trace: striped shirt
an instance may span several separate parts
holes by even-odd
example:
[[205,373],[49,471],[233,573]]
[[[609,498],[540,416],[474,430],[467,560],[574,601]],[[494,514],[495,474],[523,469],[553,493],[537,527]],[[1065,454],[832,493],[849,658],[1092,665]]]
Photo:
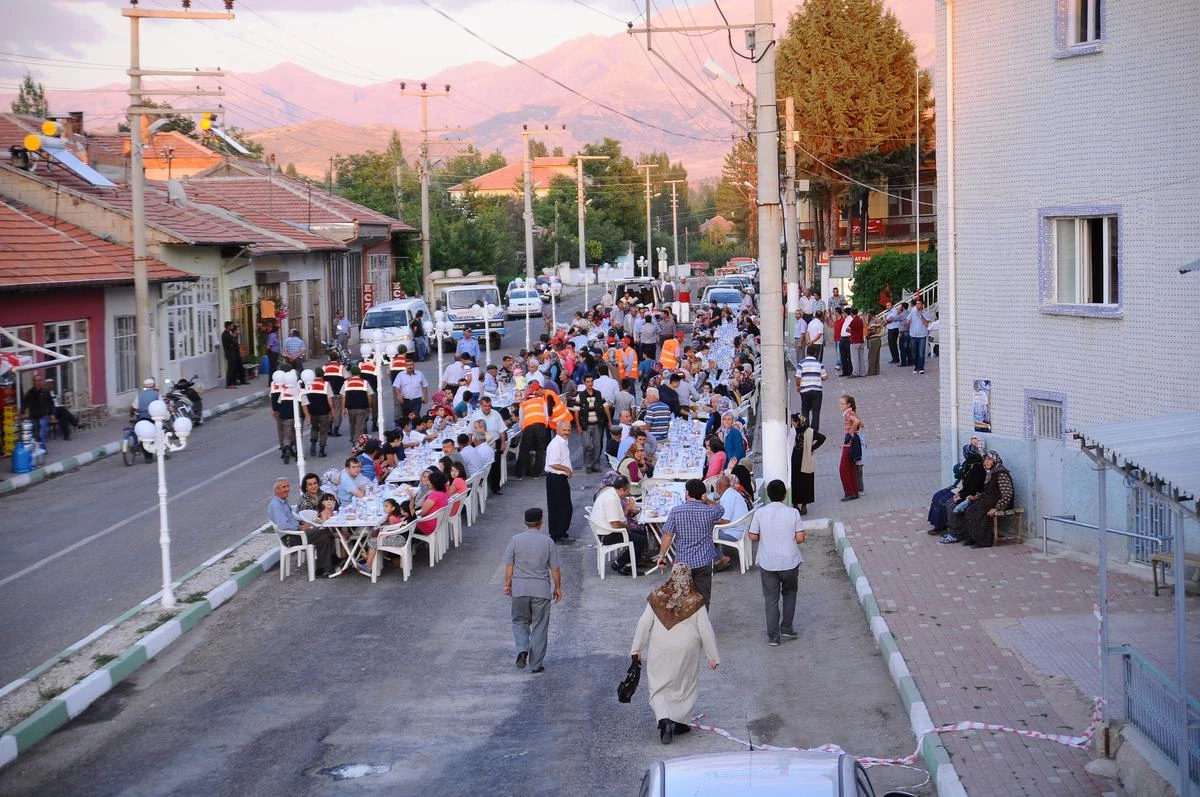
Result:
[[666,438],[669,432],[670,422],[672,415],[670,408],[667,404],[661,401],[657,401],[648,405],[645,410],[644,419],[648,426],[648,433],[652,435],[658,440],[662,440]]
[[711,505],[695,500],[687,500],[670,510],[663,528],[663,533],[673,535],[677,561],[693,568],[704,568],[721,558],[713,542],[713,527],[722,518],[723,510],[720,505]]
[[822,390],[822,380],[827,374],[825,367],[821,361],[813,357],[805,357],[799,364],[798,369],[799,389],[801,393]]

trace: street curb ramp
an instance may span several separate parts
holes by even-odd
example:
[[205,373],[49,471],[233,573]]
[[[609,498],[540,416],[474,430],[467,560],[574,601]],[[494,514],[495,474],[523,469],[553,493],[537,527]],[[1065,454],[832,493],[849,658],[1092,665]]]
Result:
[[912,731],[919,742],[918,750],[940,797],[967,797],[967,793],[948,754],[937,733],[932,732],[934,726],[925,703],[907,666],[898,644],[880,610],[871,586],[846,535],[844,523],[834,521],[833,534],[835,544],[867,618],[878,649],[884,658],[894,684],[899,692],[908,715]]
[[252,566],[246,568],[213,589],[201,600],[185,608],[169,621],[150,632],[128,648],[115,659],[89,675],[46,704],[0,737],[0,768],[4,767],[84,711],[94,702],[130,676],[198,624],[206,616],[229,600],[240,590],[277,565],[279,561],[279,547],[274,547],[261,555]]

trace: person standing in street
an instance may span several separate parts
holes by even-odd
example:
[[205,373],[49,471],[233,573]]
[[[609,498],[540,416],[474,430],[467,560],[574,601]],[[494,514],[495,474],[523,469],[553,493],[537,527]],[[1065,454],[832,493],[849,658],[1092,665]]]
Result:
[[593,376],[589,374],[584,376],[584,389],[577,394],[578,410],[575,421],[583,442],[584,464],[588,473],[600,471],[607,431],[611,423],[611,410],[599,391],[595,389]]
[[479,341],[473,335],[472,331],[469,327],[464,330],[463,336],[456,345],[456,355],[460,357],[465,354],[469,355],[472,365],[477,364],[480,357],[480,350]]
[[268,322],[269,327],[265,339],[265,343],[268,361],[269,375],[271,377],[278,371],[281,357],[281,343],[276,323],[273,320]]
[[334,400],[332,389],[322,376],[317,376],[303,387],[306,408],[306,415],[310,424],[309,435],[309,456],[316,456],[319,448],[319,457],[325,457],[328,434],[330,430],[330,416],[333,410]]
[[792,414],[791,423],[795,431],[790,459],[791,469],[791,501],[801,515],[807,514],[807,505],[815,501],[815,465],[814,452],[826,441],[826,436],[812,428],[801,414]]
[[471,417],[471,421],[482,421],[485,427],[488,440],[494,451],[494,456],[490,466],[487,480],[490,491],[494,495],[502,494],[500,481],[502,464],[501,458],[507,456],[507,427],[499,412],[494,410],[491,396],[484,396],[480,399],[479,410]]
[[283,351],[285,359],[298,374],[304,370],[304,359],[306,352],[306,346],[298,331],[293,329],[289,334],[283,345]]
[[331,356],[328,361],[322,368],[322,376],[329,387],[332,395],[332,405],[330,419],[330,427],[329,436],[340,437],[340,426],[344,410],[342,392],[346,377],[346,369],[336,357]]
[[884,319],[890,356],[889,364],[898,364],[900,360],[899,351],[900,311],[890,301],[885,303]]
[[801,400],[801,414],[814,430],[819,430],[821,409],[823,397],[823,382],[828,380],[828,374],[823,364],[817,356],[818,348],[814,345],[809,345],[807,355],[798,365],[795,379]]
[[519,480],[527,473],[532,479],[539,477],[544,466],[546,453],[546,435],[548,424],[548,416],[545,397],[541,391],[541,386],[539,380],[531,380],[527,387],[527,396],[519,405],[519,422],[521,436],[514,475],[514,479]]
[[650,593],[635,632],[630,655],[646,664],[650,705],[655,715],[661,744],[671,744],[675,735],[688,732],[699,690],[699,652],[702,648],[713,671],[719,666],[719,654],[704,598],[698,589],[687,564],[675,563],[665,584]]
[[825,346],[824,342],[825,326],[823,315],[821,312],[816,312],[811,320],[807,322],[806,348],[815,347],[816,351],[815,356],[817,360],[823,363],[823,357]]
[[752,520],[748,532],[751,540],[759,543],[757,557],[765,605],[768,645],[774,647],[780,644],[781,639],[797,639],[794,624],[799,566],[803,560],[798,544],[805,540],[799,512],[785,503],[787,488],[782,480],[771,480],[766,489],[769,503],[759,509]]
[[843,444],[841,458],[839,465],[839,475],[844,493],[842,501],[857,500],[861,491],[861,478],[858,463],[862,457],[861,441],[858,436],[863,424],[858,416],[855,399],[847,394],[839,398],[839,407],[843,416]]
[[698,479],[690,479],[685,484],[686,500],[670,510],[664,525],[657,565],[662,566],[673,542],[676,546],[676,561],[689,566],[691,580],[703,598],[705,609],[710,604],[713,562],[729,563],[730,559],[719,554],[713,541],[714,525],[722,519],[723,508],[707,497],[704,482]]
[[560,421],[556,426],[556,436],[547,447],[545,463],[548,522],[549,535],[556,544],[570,544],[569,531],[573,515],[573,505],[570,493],[570,480],[573,476],[569,444],[571,425],[569,421]]
[[926,348],[929,324],[932,320],[922,301],[919,297],[914,297],[912,309],[908,312],[908,333],[911,343],[912,353],[911,357],[914,373],[925,374]]
[[808,325],[804,319],[802,312],[798,309],[795,313],[795,319],[792,334],[795,351],[795,361],[797,364],[803,359]]
[[394,401],[397,411],[395,418],[405,417],[411,414],[420,417],[422,406],[429,402],[429,384],[424,374],[416,371],[414,361],[408,358],[404,370],[397,374],[393,381]]
[[897,318],[899,322],[898,346],[899,350],[899,362],[896,367],[908,367],[911,363],[911,351],[912,353],[911,341],[908,331],[910,324],[908,316],[909,308],[908,303],[900,302]]
[[346,379],[343,388],[343,394],[344,414],[349,418],[349,430],[352,441],[356,441],[366,430],[367,422],[371,409],[371,403],[374,392],[368,382],[362,377],[358,367],[352,367],[350,378]]
[[239,381],[240,372],[239,359],[237,352],[237,339],[233,332],[234,325],[232,321],[226,321],[221,336],[221,343],[226,365],[225,385],[227,389],[233,389]]
[[859,309],[855,306],[848,309],[850,316],[850,335],[854,377],[864,377],[868,375],[866,336],[867,331],[864,319],[860,317]]
[[335,338],[339,347],[343,349],[348,349],[351,330],[351,323],[345,316],[344,311],[338,310],[336,314],[336,319],[334,325],[334,330]]
[[527,529],[514,535],[510,540],[503,556],[504,572],[504,594],[512,597],[511,617],[514,642],[518,651],[515,664],[519,670],[531,665],[531,672],[535,674],[544,672],[544,658],[546,653],[551,599],[556,603],[562,598],[560,555],[557,548],[543,530],[543,512],[538,506],[525,510],[524,521]]

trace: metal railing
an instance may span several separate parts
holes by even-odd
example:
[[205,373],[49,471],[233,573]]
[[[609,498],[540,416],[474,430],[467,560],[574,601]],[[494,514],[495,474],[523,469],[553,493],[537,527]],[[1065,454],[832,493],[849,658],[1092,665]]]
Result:
[[1173,679],[1161,672],[1128,645],[1112,649],[1123,657],[1124,708],[1127,720],[1140,732],[1170,761],[1179,767],[1181,751],[1186,750],[1188,775],[1193,784],[1200,784],[1200,702],[1190,697],[1187,702],[1187,739],[1181,738],[1179,690]]

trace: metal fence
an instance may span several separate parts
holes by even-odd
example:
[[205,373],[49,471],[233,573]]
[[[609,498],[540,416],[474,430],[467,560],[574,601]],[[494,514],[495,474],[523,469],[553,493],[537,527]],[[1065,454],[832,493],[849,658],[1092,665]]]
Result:
[[1131,557],[1134,562],[1149,563],[1151,554],[1173,552],[1173,533],[1172,524],[1174,516],[1168,503],[1152,491],[1140,485],[1135,485],[1132,490],[1134,499],[1134,531],[1153,539],[1132,539],[1131,544]]
[[1187,740],[1180,738],[1181,729],[1178,687],[1173,681],[1131,648],[1124,646],[1120,650],[1123,661],[1124,677],[1125,711],[1127,720],[1139,731],[1166,757],[1178,767],[1180,760],[1180,749],[1186,749],[1189,777],[1192,782],[1200,785],[1200,702],[1189,697],[1187,708]]

